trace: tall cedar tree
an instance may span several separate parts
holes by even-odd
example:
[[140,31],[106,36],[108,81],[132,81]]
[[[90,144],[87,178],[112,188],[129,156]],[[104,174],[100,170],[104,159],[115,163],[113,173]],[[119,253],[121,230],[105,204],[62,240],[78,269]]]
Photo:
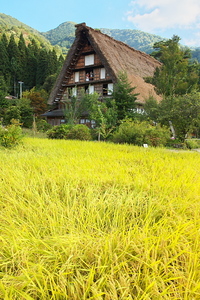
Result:
[[28,59],[27,74],[28,74],[27,83],[29,87],[29,90],[35,86],[36,86],[36,82],[37,70],[38,61],[39,51],[40,51],[37,45],[35,40],[33,39],[29,45],[28,44],[27,55]]
[[117,82],[114,86],[112,97],[115,101],[117,113],[117,118],[118,122],[124,119],[125,118],[131,117],[133,116],[133,112],[136,106],[135,102],[138,94],[134,93],[135,87],[131,87],[131,85],[128,80],[127,74],[124,72],[120,72],[118,76],[118,78]]
[[20,58],[18,46],[15,41],[14,36],[13,34],[12,34],[9,41],[8,48],[8,54],[10,63],[10,67],[11,81],[10,80],[11,88],[11,94],[12,92],[15,96],[17,95],[17,91],[16,86],[17,88],[17,82],[19,79],[19,62]]
[[5,80],[8,84],[9,78],[9,59],[7,50],[8,42],[7,38],[5,34],[3,34],[1,39],[0,42],[0,75],[4,77]]
[[48,78],[49,72],[49,56],[47,50],[43,48],[44,49],[40,49],[38,57],[37,71],[36,80],[36,85],[38,86],[42,86],[44,83],[47,76]]
[[19,80],[24,82],[25,87],[26,89],[27,77],[27,67],[28,63],[27,56],[27,49],[24,38],[22,33],[21,32],[20,38],[18,43],[19,55],[19,71],[18,78]]

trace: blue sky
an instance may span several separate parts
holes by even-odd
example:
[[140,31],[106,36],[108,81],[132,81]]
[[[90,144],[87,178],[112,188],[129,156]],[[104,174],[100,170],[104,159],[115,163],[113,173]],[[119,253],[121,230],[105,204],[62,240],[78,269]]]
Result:
[[85,22],[89,26],[95,28],[133,29],[136,29],[159,35],[164,38],[170,38],[175,34],[181,38],[181,43],[190,46],[200,47],[200,1],[198,0],[120,0],[104,0],[98,1],[86,0],[82,1],[78,0],[33,0],[2,0],[0,8],[0,12],[9,15],[30,26],[40,31],[44,32],[55,28],[65,21],[72,21],[78,23]]

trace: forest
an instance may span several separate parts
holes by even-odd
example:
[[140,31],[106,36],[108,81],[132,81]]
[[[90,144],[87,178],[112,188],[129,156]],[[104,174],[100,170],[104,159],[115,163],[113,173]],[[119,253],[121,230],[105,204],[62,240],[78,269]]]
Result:
[[[9,124],[11,119],[19,119],[25,127],[29,127],[32,125],[33,115],[40,116],[47,108],[47,103],[48,95],[59,71],[63,63],[64,59],[63,55],[59,55],[54,48],[48,49],[44,46],[39,45],[37,41],[33,39],[27,43],[24,38],[22,32],[17,40],[16,35],[11,34],[9,39],[5,33],[3,33],[0,39],[0,116],[2,119],[4,124]],[[19,99],[23,96],[27,99],[23,101]]]
[[19,90],[17,87],[19,81],[23,81],[23,90],[29,90],[35,87],[42,87],[48,77],[49,76],[58,72],[59,68],[63,62],[63,57],[62,55],[58,57],[55,49],[47,50],[46,47],[39,47],[34,39],[27,45],[24,38],[22,32],[17,42],[15,38],[13,33],[8,40],[6,34],[2,34],[0,41],[0,74],[5,83],[6,88],[8,93],[14,96],[18,96]]

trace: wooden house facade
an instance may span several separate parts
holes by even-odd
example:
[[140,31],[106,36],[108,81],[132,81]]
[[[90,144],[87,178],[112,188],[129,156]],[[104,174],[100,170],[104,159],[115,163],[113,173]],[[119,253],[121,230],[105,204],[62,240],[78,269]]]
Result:
[[[136,87],[134,92],[139,94],[137,99],[138,103],[142,103],[151,96],[157,99],[160,97],[155,93],[154,86],[145,82],[144,78],[148,76],[153,76],[154,70],[162,64],[150,56],[133,48],[102,33],[89,27],[84,23],[76,25],[76,36],[73,44],[70,49],[65,61],[62,69],[59,75],[48,100],[48,104],[53,105],[54,109],[47,112],[43,115],[51,125],[58,125],[65,122],[64,117],[64,111],[66,109],[66,102],[69,101],[71,96],[79,96],[82,90],[90,94],[97,92],[100,98],[109,97],[112,93],[114,84],[117,82],[117,77],[120,71],[125,71],[132,86]],[[86,115],[81,117],[80,123],[86,124],[90,122]]]

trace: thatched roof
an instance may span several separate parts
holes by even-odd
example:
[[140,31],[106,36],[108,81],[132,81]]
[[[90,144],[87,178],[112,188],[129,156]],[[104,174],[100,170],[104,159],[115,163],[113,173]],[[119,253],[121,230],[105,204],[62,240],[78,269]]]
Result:
[[64,110],[60,109],[53,109],[55,110],[50,110],[41,115],[41,116],[50,117],[63,117],[64,115]]
[[114,83],[117,81],[117,77],[120,71],[124,71],[127,73],[129,81],[130,81],[132,86],[136,87],[133,93],[139,93],[138,98],[142,103],[150,96],[152,96],[158,100],[161,98],[155,93],[154,86],[145,82],[143,78],[153,76],[154,72],[156,68],[161,66],[161,63],[149,55],[140,51],[136,50],[124,43],[116,40],[109,36],[100,32],[100,31],[87,26],[83,23],[77,25],[76,36],[75,40],[68,54],[63,67],[50,96],[49,100],[49,104],[53,103],[53,102],[61,89],[64,79],[66,75],[66,71],[70,66],[73,60],[74,55],[78,48],[80,48],[83,43],[84,39],[87,38],[95,51],[99,56],[104,66],[108,71],[111,76]]

